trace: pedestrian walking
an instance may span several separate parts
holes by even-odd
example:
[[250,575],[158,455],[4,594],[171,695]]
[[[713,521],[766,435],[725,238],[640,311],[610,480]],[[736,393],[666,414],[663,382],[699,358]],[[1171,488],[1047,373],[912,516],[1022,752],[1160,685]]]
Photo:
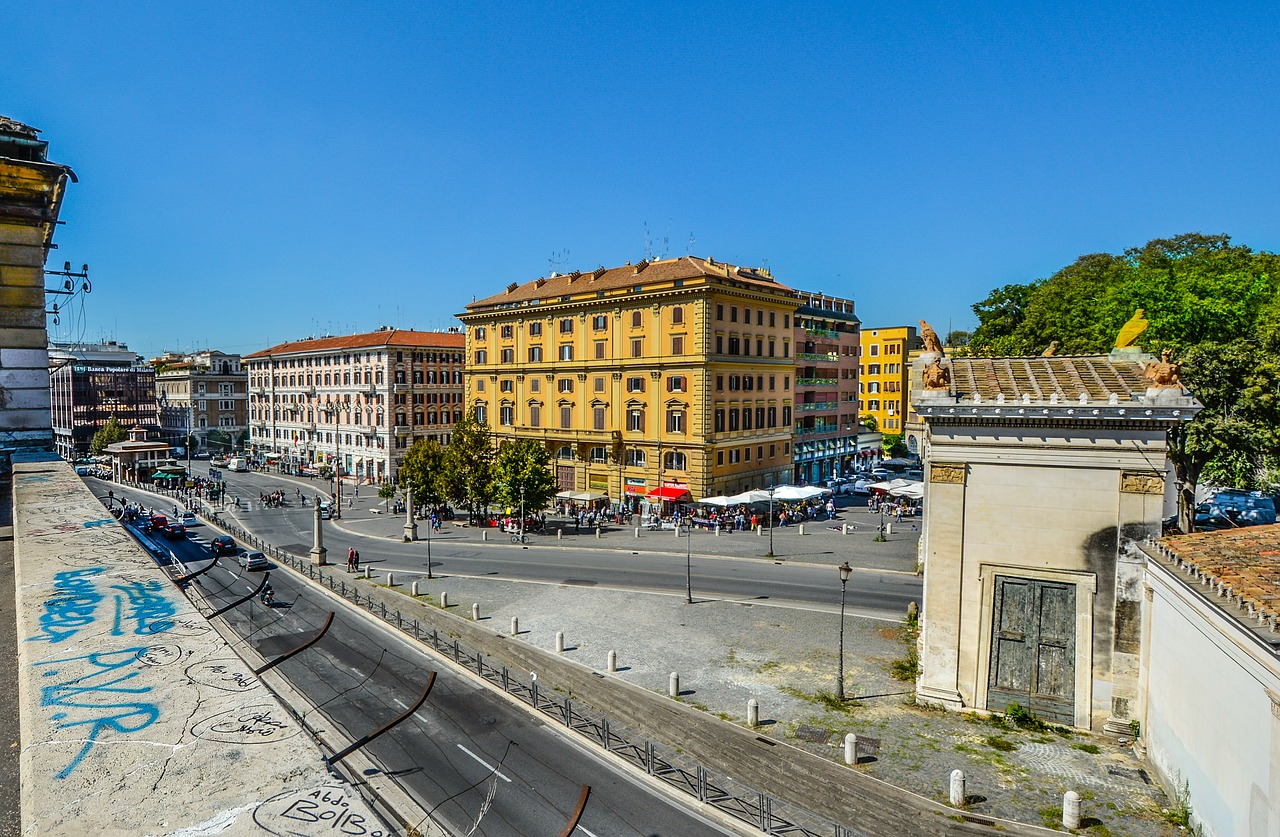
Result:
[[356,568],[355,562],[356,560],[354,547],[349,547],[347,559],[347,572],[354,572]]
[[354,550],[354,567],[356,572],[360,571],[359,570],[360,560],[360,554],[358,550]]

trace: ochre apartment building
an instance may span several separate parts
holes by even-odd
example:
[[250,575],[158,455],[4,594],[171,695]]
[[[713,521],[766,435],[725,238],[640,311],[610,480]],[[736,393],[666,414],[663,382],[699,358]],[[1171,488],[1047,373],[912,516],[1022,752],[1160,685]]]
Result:
[[880,431],[886,434],[902,434],[905,430],[910,366],[908,358],[910,353],[922,345],[915,326],[902,326],[872,329],[863,327],[861,337],[859,374],[860,414],[874,416]]
[[684,257],[540,278],[470,304],[460,318],[466,326],[466,404],[488,423],[497,441],[524,438],[540,440],[552,455],[559,488],[595,498],[673,501],[729,493],[787,482],[790,476],[794,376],[793,316],[801,300],[764,270],[726,265],[707,258]]

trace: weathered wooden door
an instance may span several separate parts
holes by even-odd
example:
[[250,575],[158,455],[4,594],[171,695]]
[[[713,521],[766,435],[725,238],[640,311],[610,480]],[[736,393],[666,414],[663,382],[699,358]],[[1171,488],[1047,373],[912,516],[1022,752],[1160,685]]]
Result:
[[1017,702],[1043,718],[1069,724],[1074,722],[1075,656],[1075,586],[1070,584],[997,576],[995,583],[991,660],[987,705],[992,710],[1004,710],[1010,703]]
[[563,491],[572,491],[576,490],[576,474],[574,466],[563,466],[557,465],[556,469],[557,487]]

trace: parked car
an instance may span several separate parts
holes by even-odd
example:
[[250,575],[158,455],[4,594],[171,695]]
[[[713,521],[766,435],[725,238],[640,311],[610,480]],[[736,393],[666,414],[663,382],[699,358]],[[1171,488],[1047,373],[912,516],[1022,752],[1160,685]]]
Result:
[[870,471],[870,476],[876,481],[883,481],[889,479],[891,475],[888,470],[881,468],[877,468]]
[[248,571],[265,570],[269,568],[269,563],[265,555],[259,551],[251,552],[243,549],[239,551],[238,562],[241,567]]
[[213,539],[210,543],[210,549],[216,556],[226,554],[231,554],[236,552],[236,545],[234,540],[228,536],[220,536]]
[[162,530],[167,538],[175,540],[186,538],[187,534],[186,527],[180,522],[175,520]]
[[853,494],[862,495],[869,495],[870,491],[869,487],[872,484],[873,480],[866,477],[860,477],[851,484],[851,490]]
[[196,525],[198,521],[194,512],[188,510],[183,512],[181,516],[183,525],[188,526]]

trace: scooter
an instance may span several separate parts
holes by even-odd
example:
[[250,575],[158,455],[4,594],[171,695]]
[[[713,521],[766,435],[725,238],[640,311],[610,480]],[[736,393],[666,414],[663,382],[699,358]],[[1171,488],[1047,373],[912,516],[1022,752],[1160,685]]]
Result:
[[261,594],[260,598],[265,607],[274,608],[274,592],[273,588],[268,587]]

